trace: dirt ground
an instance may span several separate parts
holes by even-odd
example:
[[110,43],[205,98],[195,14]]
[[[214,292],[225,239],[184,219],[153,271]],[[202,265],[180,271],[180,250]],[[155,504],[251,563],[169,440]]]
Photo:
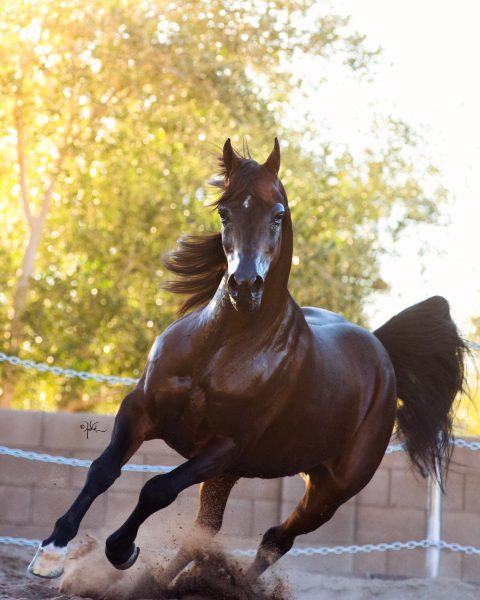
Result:
[[320,575],[298,569],[277,567],[274,573],[263,579],[261,584],[252,585],[246,582],[243,572],[244,563],[233,561],[217,549],[206,550],[199,558],[200,566],[177,579],[176,587],[168,593],[162,592],[158,582],[163,558],[152,554],[141,557],[129,571],[121,572],[109,567],[98,545],[92,540],[79,545],[67,560],[66,575],[59,581],[41,580],[27,574],[26,568],[34,553],[34,549],[0,545],[0,600],[79,600],[87,597],[96,600],[142,600],[146,599],[221,600],[406,600],[478,600],[480,596],[480,586],[450,579],[427,580],[423,579],[374,579]]

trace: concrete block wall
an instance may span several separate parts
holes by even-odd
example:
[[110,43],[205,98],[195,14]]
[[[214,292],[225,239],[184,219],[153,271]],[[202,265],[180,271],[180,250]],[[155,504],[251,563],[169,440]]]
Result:
[[[341,507],[332,520],[316,531],[297,539],[296,546],[361,544],[424,539],[426,535],[427,482],[413,472],[403,452],[385,457],[373,479],[359,495]],[[0,536],[8,535],[42,539],[50,534],[54,522],[70,505],[83,485],[87,469],[36,462],[0,455]],[[0,445],[69,457],[94,459],[109,442],[114,418],[106,415],[31,412],[0,410]],[[228,547],[256,547],[264,531],[287,517],[303,494],[304,483],[300,476],[273,480],[243,479],[235,487],[227,505],[221,539]],[[447,482],[444,500],[442,538],[447,541],[480,547],[480,453],[462,449],[455,449]],[[403,550],[339,556],[288,557],[283,560],[284,566],[295,565],[320,572],[420,576],[424,575],[424,550]],[[123,473],[110,490],[97,499],[82,523],[81,531],[91,531],[103,539],[123,522],[135,505],[141,486],[153,475],[142,473]],[[156,548],[174,548],[187,533],[196,513],[198,485],[181,493],[173,504],[150,518],[141,529],[139,543]],[[480,557],[441,551],[441,575],[480,582]],[[181,458],[160,440],[145,442],[130,463],[176,465]],[[86,421],[97,421],[99,431],[86,433],[82,425]]]

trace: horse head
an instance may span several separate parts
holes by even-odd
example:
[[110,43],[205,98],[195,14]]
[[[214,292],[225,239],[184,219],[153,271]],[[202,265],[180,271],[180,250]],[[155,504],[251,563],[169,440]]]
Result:
[[289,214],[285,191],[278,177],[280,162],[280,147],[276,138],[273,150],[262,165],[249,158],[240,157],[233,149],[229,138],[223,146],[223,158],[224,192],[218,201],[217,206],[222,224],[222,242],[227,264],[227,291],[233,307],[240,312],[254,312],[261,306],[266,278],[278,262],[281,250],[283,224]]

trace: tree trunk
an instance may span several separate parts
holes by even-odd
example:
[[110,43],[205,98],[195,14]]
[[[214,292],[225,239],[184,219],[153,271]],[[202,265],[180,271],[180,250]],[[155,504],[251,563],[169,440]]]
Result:
[[13,395],[14,388],[13,381],[13,374],[12,372],[13,368],[10,364],[5,362],[3,366],[2,381],[2,392],[0,396],[0,408],[10,408]]
[[[69,118],[65,128],[63,144],[60,146],[58,155],[49,184],[44,194],[38,215],[34,215],[31,208],[28,190],[27,171],[25,149],[25,138],[23,114],[23,102],[20,83],[14,110],[14,119],[17,136],[17,158],[19,170],[20,198],[26,221],[29,228],[29,235],[22,260],[20,276],[14,294],[12,308],[13,312],[10,324],[10,336],[8,350],[10,354],[17,354],[20,348],[22,329],[22,319],[25,311],[30,284],[34,269],[34,265],[46,218],[49,212],[54,189],[69,147],[69,138],[73,121],[73,113]],[[13,399],[15,375],[14,370],[19,368],[5,362],[3,369],[2,393],[0,397],[0,408],[9,408]]]
[[[8,347],[8,353],[14,355],[18,354],[21,340],[22,318],[26,307],[27,297],[30,285],[30,279],[34,270],[34,263],[40,241],[44,223],[46,218],[42,215],[32,220],[28,241],[26,246],[22,262],[20,276],[15,291],[13,303],[13,313],[10,325],[10,337]],[[18,367],[5,363],[3,367],[2,395],[0,397],[0,408],[9,408],[13,399],[15,371]]]

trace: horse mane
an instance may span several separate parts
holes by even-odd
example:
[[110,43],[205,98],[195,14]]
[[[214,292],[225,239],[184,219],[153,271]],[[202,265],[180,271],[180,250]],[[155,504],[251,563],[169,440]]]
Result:
[[167,254],[163,260],[164,266],[172,273],[176,275],[178,279],[166,283],[163,287],[172,292],[180,294],[190,294],[179,309],[179,314],[183,315],[190,310],[203,305],[210,300],[218,287],[225,272],[227,264],[223,249],[221,233],[192,236],[184,236],[178,242],[177,249]]
[[[189,295],[181,306],[178,312],[182,315],[195,308],[205,305],[212,298],[222,279],[227,267],[227,263],[223,249],[221,233],[210,233],[212,234],[185,236],[179,239],[177,247],[174,251],[167,253],[163,259],[163,263],[166,269],[177,276],[176,280],[167,282],[163,288],[174,293]],[[214,209],[221,203],[235,198],[245,190],[250,178],[245,177],[247,169],[258,165],[250,156],[248,144],[244,142],[244,156],[235,151],[235,155],[239,160],[239,165],[233,173],[234,177],[229,177],[222,157],[219,158],[219,175],[209,183],[224,193],[211,205]]]

